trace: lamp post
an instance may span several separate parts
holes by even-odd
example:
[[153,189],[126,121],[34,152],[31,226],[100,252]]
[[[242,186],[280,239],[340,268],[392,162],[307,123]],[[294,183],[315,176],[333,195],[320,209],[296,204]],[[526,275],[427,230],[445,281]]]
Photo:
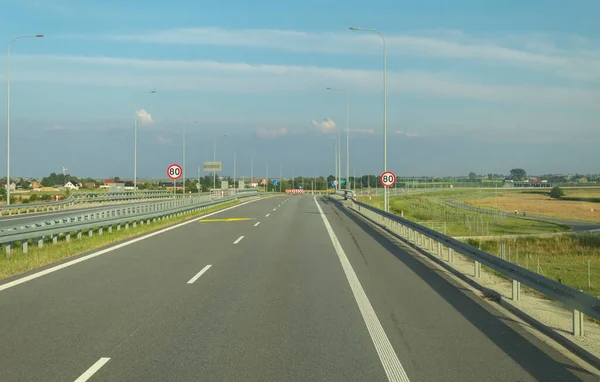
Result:
[[[216,162],[216,144],[217,138],[214,138],[213,155],[213,162]],[[213,171],[213,190],[217,189],[216,188],[216,171]],[[222,136],[226,138],[228,136],[225,134]]]
[[[233,181],[234,191],[236,194],[237,196],[236,181],[236,148],[234,148],[234,168]],[[242,145],[237,148],[238,149],[240,149],[245,146],[242,143]]]
[[[328,87],[327,90],[340,91],[344,92],[345,96],[346,106],[346,190],[350,189],[349,188],[349,137],[348,112],[349,108],[348,101],[348,93],[346,89],[334,88]],[[340,173],[341,171],[341,164],[340,166]]]
[[13,42],[19,39],[32,38],[41,38],[45,36],[42,34],[38,34],[34,35],[30,35],[20,36],[16,37],[9,41],[8,47],[7,62],[7,205],[10,205],[10,126],[11,118],[10,114],[11,110],[11,72],[10,61],[11,47]]
[[[386,91],[386,42],[385,37],[379,30],[367,28],[350,27],[349,29],[355,31],[360,30],[373,32],[378,34],[381,36],[383,43],[383,127],[384,131],[383,134],[384,138],[383,149],[383,172],[387,171],[387,135],[386,106],[386,98],[387,100]],[[387,187],[384,187],[384,211],[389,212],[388,190]]]
[[332,137],[325,135],[326,138],[330,138],[334,139],[334,154],[335,170],[334,175],[339,187],[338,169],[339,161],[338,156],[339,158],[339,133],[338,136],[338,142],[336,145],[335,138],[336,137]]
[[143,92],[138,94],[136,101],[136,106],[134,124],[134,194],[137,194],[137,140],[138,120],[138,114],[140,99],[142,95],[147,94],[153,94],[157,92],[154,90]]
[[[185,195],[185,184],[186,168],[185,170],[186,162],[186,133],[184,129],[183,134],[183,155],[182,170],[183,185],[182,188],[184,197]],[[196,123],[200,122],[196,120],[192,122],[190,123]]]

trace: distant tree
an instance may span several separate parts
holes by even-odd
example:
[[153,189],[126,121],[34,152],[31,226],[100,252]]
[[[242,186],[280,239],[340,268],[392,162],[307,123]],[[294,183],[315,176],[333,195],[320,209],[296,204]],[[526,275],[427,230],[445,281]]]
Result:
[[564,197],[564,192],[561,187],[556,186],[552,188],[550,193],[550,197],[554,199],[560,199],[563,195]]
[[488,179],[493,179],[494,177],[492,173],[490,173],[487,175]]
[[475,172],[470,172],[468,175],[469,179],[472,180],[476,179],[477,175]]
[[120,177],[116,176],[113,178],[113,180],[118,181],[120,181]]
[[527,174],[525,170],[524,169],[516,168],[517,169],[512,169],[510,170],[511,178],[514,180],[520,181],[525,179],[527,176]]

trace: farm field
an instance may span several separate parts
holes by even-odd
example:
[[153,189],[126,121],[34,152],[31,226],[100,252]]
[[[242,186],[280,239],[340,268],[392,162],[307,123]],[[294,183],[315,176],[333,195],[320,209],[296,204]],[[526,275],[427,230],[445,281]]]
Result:
[[464,200],[464,202],[475,206],[487,208],[494,208],[497,202],[497,208],[503,211],[512,212],[518,210],[520,214],[524,209],[529,214],[546,216],[574,220],[578,220],[594,222],[600,222],[600,189],[565,189],[565,196],[559,200],[551,199],[548,194],[550,190],[509,191],[499,190],[497,199],[494,194],[487,193]]

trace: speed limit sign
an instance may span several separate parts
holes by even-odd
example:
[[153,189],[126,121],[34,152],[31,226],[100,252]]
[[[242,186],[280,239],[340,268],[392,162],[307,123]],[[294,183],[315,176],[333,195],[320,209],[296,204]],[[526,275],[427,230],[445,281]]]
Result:
[[389,187],[393,186],[396,182],[396,178],[395,174],[389,171],[385,171],[380,177],[380,180],[381,184],[385,187]]
[[167,169],[167,174],[170,179],[175,180],[181,177],[182,175],[182,167],[177,164],[171,164]]

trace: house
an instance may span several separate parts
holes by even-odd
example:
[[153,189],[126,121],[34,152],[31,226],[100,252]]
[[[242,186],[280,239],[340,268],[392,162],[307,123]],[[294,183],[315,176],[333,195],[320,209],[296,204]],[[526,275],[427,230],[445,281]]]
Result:
[[38,191],[43,187],[41,183],[37,182],[33,182],[31,186],[32,186],[33,190]]
[[[10,191],[15,191],[16,187],[16,185],[13,181],[10,185]],[[1,184],[5,187],[3,188],[8,188],[5,181],[4,183],[3,181],[3,184]]]
[[66,188],[70,190],[78,190],[79,188],[79,184],[76,182],[69,181],[63,186]]
[[21,181],[17,183],[16,182],[16,187],[22,189],[27,189],[31,187],[31,183],[27,181]]

